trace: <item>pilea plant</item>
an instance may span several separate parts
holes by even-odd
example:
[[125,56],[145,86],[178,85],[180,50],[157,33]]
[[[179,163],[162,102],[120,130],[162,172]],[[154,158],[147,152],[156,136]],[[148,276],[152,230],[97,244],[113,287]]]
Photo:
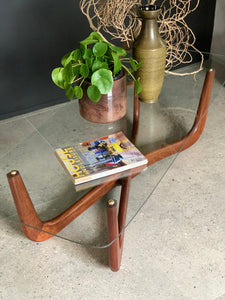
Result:
[[74,96],[80,100],[83,96],[84,88],[87,88],[87,94],[90,100],[94,102],[98,102],[103,94],[109,93],[112,88],[114,79],[125,70],[127,74],[131,76],[135,83],[135,94],[137,95],[141,90],[140,78],[135,78],[133,74],[140,67],[141,63],[136,61],[131,57],[126,57],[127,53],[123,48],[115,46],[103,40],[102,36],[96,32],[92,32],[86,39],[80,42],[80,48],[66,54],[61,60],[62,67],[55,68],[52,72],[52,79],[55,84],[66,91],[67,96],[71,101]]

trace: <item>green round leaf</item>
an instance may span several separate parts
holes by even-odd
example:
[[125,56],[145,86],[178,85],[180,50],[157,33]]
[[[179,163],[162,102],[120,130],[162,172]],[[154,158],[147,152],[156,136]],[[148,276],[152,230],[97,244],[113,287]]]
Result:
[[96,87],[98,86],[92,85],[90,86],[89,86],[87,90],[87,94],[90,100],[94,102],[98,102],[100,100],[101,96],[101,94],[98,88]]
[[52,72],[51,76],[54,83],[61,88],[64,89],[64,83],[63,72],[64,68],[58,67],[60,68],[55,68]]
[[115,76],[122,68],[122,64],[117,54],[112,52],[112,55],[114,64],[114,68],[113,72]]
[[74,95],[74,89],[70,86],[69,85],[66,89],[66,94],[69,99],[72,100]]
[[77,99],[81,99],[83,96],[83,89],[79,86],[75,86],[74,89],[74,93],[77,98]]
[[61,60],[61,64],[64,66],[69,62],[70,62],[72,58],[71,57],[71,53],[70,52],[66,54],[65,54]]
[[98,70],[99,69],[103,68],[104,69],[108,69],[108,64],[106,62],[98,61],[100,60],[95,60],[92,65],[92,70],[93,72]]
[[71,62],[69,62],[64,68],[62,72],[63,77],[66,83],[72,83],[74,79],[73,71]]
[[81,53],[82,58],[85,52],[86,46],[85,46],[82,44],[80,44],[80,49],[79,49]]
[[131,67],[133,70],[133,71],[137,71],[136,63],[132,57],[129,58],[129,59]]
[[101,94],[105,94],[109,93],[112,88],[113,84],[113,78],[111,72],[108,70],[102,69],[100,69],[96,71],[92,74],[91,81],[92,85],[93,85],[97,86]]
[[72,57],[75,61],[76,62],[78,62],[81,58],[81,53],[80,49],[75,49],[77,50],[72,51],[71,55]]
[[140,77],[139,76],[135,82],[135,96],[136,96],[141,92],[142,88],[140,81]]
[[77,65],[73,67],[72,66],[72,70],[73,74],[75,77],[79,75],[80,73],[80,65]]
[[100,34],[96,32],[92,32],[90,35],[90,38],[100,41],[103,41],[103,39]]
[[92,32],[86,39],[80,42],[80,44],[86,47],[88,45],[99,42],[99,41],[103,41],[103,39],[100,34],[96,32]]
[[85,59],[85,63],[88,67],[90,70],[92,68],[92,64],[93,64],[94,57],[90,57],[92,58],[87,58]]
[[119,56],[122,56],[123,57],[127,55],[126,49],[125,51],[123,48],[119,47],[109,44],[109,48],[113,51]]
[[81,75],[84,79],[88,77],[89,73],[89,69],[87,65],[86,64],[82,64],[80,68],[80,73]]
[[83,58],[86,59],[91,58],[93,54],[92,55],[92,50],[88,48],[85,48],[83,55]]
[[95,44],[93,48],[93,52],[96,57],[100,57],[104,55],[106,52],[108,48],[108,45],[104,42],[99,42]]

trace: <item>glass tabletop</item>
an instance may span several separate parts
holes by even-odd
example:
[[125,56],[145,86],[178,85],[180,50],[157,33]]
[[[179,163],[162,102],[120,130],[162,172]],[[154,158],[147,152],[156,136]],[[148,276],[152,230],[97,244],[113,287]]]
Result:
[[[20,223],[7,180],[6,174],[13,170],[19,170],[40,219],[45,221],[56,217],[76,202],[94,187],[91,186],[76,192],[74,185],[56,158],[54,152],[57,148],[74,145],[89,140],[121,131],[130,139],[133,139],[133,85],[128,86],[127,113],[125,117],[118,121],[106,124],[97,124],[88,122],[80,116],[78,104],[76,100],[68,102],[46,109],[1,121],[0,126],[0,163],[1,189],[0,222],[7,222]],[[211,54],[204,64],[203,70],[195,75],[177,76],[166,74],[158,102],[154,104],[147,104],[140,101],[140,114],[138,128],[135,138],[135,146],[144,154],[148,153],[177,141],[185,137],[192,127],[196,114],[206,73],[209,68],[214,68],[216,71],[209,110],[212,108],[218,94],[224,93],[224,78],[225,60],[223,55]],[[111,190],[98,201],[92,205],[67,226],[58,233],[47,231],[51,234],[64,239],[90,247],[104,248],[109,246],[107,226],[106,204],[109,199],[115,199],[119,201],[120,197],[121,186],[119,185]],[[151,164],[138,175],[133,178],[131,182],[126,222],[124,230],[135,218],[138,213],[145,209],[145,204],[150,200],[153,193],[161,183],[163,178],[176,159],[179,159],[179,154],[182,150],[182,145],[178,152],[153,164]],[[176,70],[181,73],[190,72],[196,69],[196,63]],[[23,226],[35,227],[28,223]]]

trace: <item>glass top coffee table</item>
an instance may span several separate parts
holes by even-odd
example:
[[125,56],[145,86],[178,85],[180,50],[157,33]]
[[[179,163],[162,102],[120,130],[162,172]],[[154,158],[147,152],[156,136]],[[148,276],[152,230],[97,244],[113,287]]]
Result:
[[[117,122],[106,124],[94,124],[83,119],[80,115],[77,101],[67,102],[42,111],[38,111],[6,120],[0,122],[0,136],[2,143],[0,155],[1,175],[1,199],[0,218],[6,222],[18,222],[29,239],[35,241],[44,241],[54,236],[93,248],[109,248],[110,267],[114,271],[119,270],[122,253],[124,234],[126,228],[144,206],[158,186],[180,152],[193,145],[201,135],[205,125],[208,110],[213,104],[213,100],[223,86],[220,80],[214,80],[214,59],[205,62],[204,70],[194,76],[180,76],[166,75],[158,104],[146,104],[133,97],[133,86],[128,86],[128,94],[127,113],[125,117]],[[54,152],[56,148],[68,146],[110,134],[121,131],[130,138],[148,159],[148,168],[134,169],[128,172],[107,177],[104,181],[76,192],[73,184],[56,158]],[[196,69],[196,65],[185,66],[185,73]],[[177,71],[183,73],[183,68]],[[8,178],[9,186],[7,182],[6,173]]]

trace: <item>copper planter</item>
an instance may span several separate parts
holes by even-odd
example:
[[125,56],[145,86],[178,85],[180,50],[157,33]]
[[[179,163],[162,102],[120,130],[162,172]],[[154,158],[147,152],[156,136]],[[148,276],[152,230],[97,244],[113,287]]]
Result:
[[79,100],[79,107],[81,116],[85,119],[92,122],[97,123],[108,123],[116,121],[122,118],[126,113],[127,95],[127,91],[126,76],[124,73],[122,77],[114,81],[113,88],[108,94],[104,95],[100,98],[99,102],[95,103],[90,100],[85,91],[83,98]]

